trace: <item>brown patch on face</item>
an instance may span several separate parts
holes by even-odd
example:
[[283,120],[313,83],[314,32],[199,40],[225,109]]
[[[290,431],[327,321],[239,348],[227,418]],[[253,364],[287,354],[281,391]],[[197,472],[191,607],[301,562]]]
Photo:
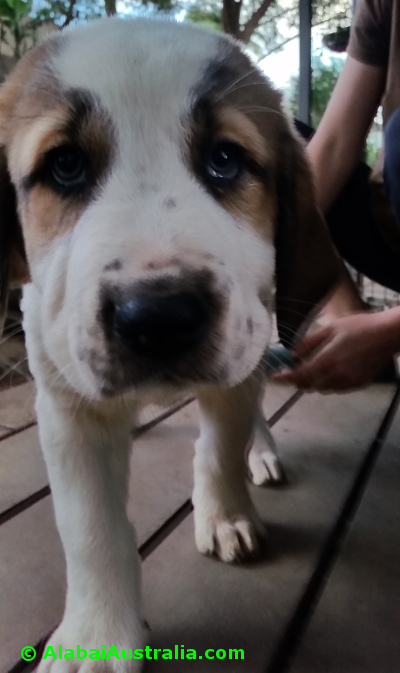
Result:
[[261,166],[267,166],[273,159],[273,148],[267,144],[254,123],[243,113],[231,107],[223,107],[218,109],[216,114],[217,124],[217,139],[228,139],[237,143],[246,149],[251,157]]
[[[279,138],[283,129],[288,130],[288,124],[281,108],[279,95],[262,75],[236,47],[225,44],[221,58],[212,64],[198,88],[198,99],[193,108],[191,145],[192,165],[198,176],[217,200],[240,222],[246,222],[252,226],[268,240],[273,239],[277,214],[277,170],[279,155]],[[210,175],[209,160],[214,148],[221,142],[231,143],[240,150],[239,157],[243,169],[235,180],[220,180]]]
[[63,38],[58,34],[26,54],[18,63],[5,83],[1,88],[0,97],[0,143],[8,146],[14,134],[24,125],[28,126],[46,109],[54,106],[61,101],[60,85],[51,69],[51,59],[58,51]]
[[41,157],[43,157],[50,149],[61,146],[68,141],[63,126],[65,123],[66,115],[64,106],[59,107],[47,113],[45,118],[35,120],[27,130],[17,135],[11,146],[10,157],[10,166],[14,169],[13,173],[21,179],[28,174],[34,172]]
[[33,261],[48,244],[58,236],[73,228],[85,208],[86,204],[82,202],[77,202],[59,198],[44,186],[38,185],[31,190],[28,196],[21,198],[20,213],[28,259]]
[[[218,104],[213,108],[208,108],[206,115],[199,110],[197,122],[193,129],[193,149],[195,170],[204,181],[209,189],[221,204],[227,210],[240,222],[248,223],[270,241],[273,237],[273,228],[276,215],[276,197],[275,182],[273,178],[274,154],[273,148],[267,143],[253,122],[241,112],[224,104]],[[240,170],[238,177],[231,180],[212,176],[209,166],[214,152],[219,148],[232,147],[233,152],[237,151]],[[207,117],[207,113],[212,115],[212,124]]]
[[[104,120],[96,115],[91,102],[79,92],[69,92],[71,104],[64,106],[63,115],[57,114],[51,121],[60,127],[45,132],[40,122],[41,133],[34,141],[30,138],[32,154],[29,158],[25,151],[24,165],[19,164],[13,171],[19,176],[17,191],[28,258],[32,259],[35,255],[35,247],[45,245],[58,236],[63,234],[74,226],[101,183],[107,171],[112,154],[112,144],[109,132],[103,128]],[[85,170],[83,181],[76,187],[66,188],[54,178],[54,163],[58,153],[63,148],[71,148],[79,154]],[[18,163],[18,148],[29,133],[28,129],[15,138],[12,154]],[[24,149],[20,154],[24,157]]]
[[[7,157],[10,174],[16,190],[26,247],[30,258],[36,255],[36,248],[45,245],[58,235],[73,227],[87,204],[99,188],[112,161],[114,142],[111,120],[99,103],[88,91],[80,89],[65,89],[57,79],[51,67],[51,56],[62,45],[63,37],[59,36],[34,51],[21,62],[0,95],[0,113],[2,120],[0,127]],[[76,184],[60,181],[54,178],[54,167],[57,162],[58,152],[74,151],[81,158],[84,168],[84,177]]]
[[[85,161],[85,165],[91,173],[92,182],[102,176],[108,167],[113,154],[114,136],[111,121],[96,99],[88,91],[81,89],[68,89],[62,93],[62,101],[42,111],[40,115],[30,123],[28,129],[20,129],[17,137],[13,138],[11,146],[11,154],[17,157],[18,167],[15,172],[18,177],[24,178],[24,188],[38,181],[45,182],[45,176],[39,175],[47,155],[52,149],[61,148],[66,146],[75,150],[81,154]],[[31,155],[29,156],[24,148],[28,143]]]
[[[276,307],[279,331],[282,342],[289,345],[308,312],[322,299],[333,286],[339,270],[338,258],[331,244],[328,231],[317,208],[311,174],[302,145],[282,109],[280,95],[238,49],[232,46],[225,49],[221,60],[212,66],[199,93],[220,106],[225,106],[241,113],[254,125],[268,150],[271,183],[265,187],[272,201],[270,210],[274,225],[274,240],[276,251],[276,280],[277,292]],[[257,213],[253,211],[252,218],[257,217]],[[259,207],[263,200],[259,197]]]
[[217,117],[219,121],[217,139],[229,139],[245,149],[249,157],[265,170],[264,177],[253,174],[247,174],[237,185],[234,189],[226,191],[222,196],[221,203],[235,218],[249,223],[260,233],[270,241],[273,237],[273,227],[276,216],[276,195],[273,182],[269,175],[273,157],[273,152],[250,119],[240,112],[230,108],[223,108]]
[[[49,80],[42,87],[38,86],[35,70],[56,49],[56,43],[53,39],[45,43],[28,54],[20,61],[5,84],[0,88],[0,156],[0,203],[1,207],[0,238],[1,247],[0,260],[0,275],[3,285],[8,283],[10,287],[18,287],[29,281],[29,271],[25,253],[22,232],[17,211],[17,201],[15,189],[10,176],[10,158],[9,145],[18,126],[16,118],[23,124],[28,124],[34,111],[34,106],[38,105],[44,91],[50,91]],[[28,90],[34,92],[30,105],[26,107],[23,115],[16,113],[20,100],[24,98]]]

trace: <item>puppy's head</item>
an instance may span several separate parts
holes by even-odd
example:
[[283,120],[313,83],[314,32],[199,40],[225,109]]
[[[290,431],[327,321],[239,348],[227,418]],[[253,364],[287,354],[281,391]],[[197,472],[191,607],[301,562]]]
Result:
[[261,359],[270,337],[273,286],[276,274],[281,335],[289,341],[311,306],[325,295],[333,282],[338,264],[315,206],[309,171],[300,145],[281,110],[279,95],[229,38],[189,26],[157,21],[124,21],[107,19],[59,34],[24,58],[0,94],[0,139],[3,148],[0,163],[0,277],[4,305],[6,284],[32,280],[25,306],[26,324],[40,344],[40,357],[52,363],[73,389],[92,397],[115,394],[130,388],[156,382],[175,385],[214,384],[234,385],[248,376]]

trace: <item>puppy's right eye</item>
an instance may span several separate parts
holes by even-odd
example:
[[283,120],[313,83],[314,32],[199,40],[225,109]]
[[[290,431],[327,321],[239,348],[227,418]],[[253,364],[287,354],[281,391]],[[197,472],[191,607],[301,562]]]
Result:
[[217,180],[229,181],[231,182],[239,178],[243,170],[243,150],[238,144],[227,141],[223,141],[215,144],[212,148],[208,157],[206,166],[209,176]]
[[54,188],[63,193],[79,192],[87,185],[87,164],[82,152],[77,148],[71,145],[65,145],[53,149],[49,152],[46,158],[46,163],[48,176]]

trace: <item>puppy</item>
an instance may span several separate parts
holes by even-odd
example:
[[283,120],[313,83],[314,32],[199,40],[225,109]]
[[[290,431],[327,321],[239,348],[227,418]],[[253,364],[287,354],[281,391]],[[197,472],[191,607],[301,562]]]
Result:
[[[246,490],[244,455],[257,421],[264,354],[270,338],[273,291],[277,286],[277,312],[281,338],[288,344],[306,312],[328,292],[337,277],[338,262],[315,204],[309,169],[300,144],[282,110],[279,95],[233,41],[222,35],[171,22],[105,19],[57,34],[23,58],[0,93],[1,180],[0,185],[0,261],[3,305],[8,284],[25,284],[22,305],[30,366],[37,385],[37,409],[40,437],[52,488],[57,525],[65,549],[68,585],[64,618],[49,643],[56,647],[142,647],[144,638],[139,565],[134,533],[125,512],[132,425],[141,405],[190,391],[198,397],[201,429],[194,458],[195,485],[193,494],[196,544],[200,552],[231,562],[254,555],[264,529]],[[39,673],[77,671],[77,662],[46,660],[39,665]],[[109,661],[107,671],[138,671],[135,661]],[[98,671],[100,663],[82,661],[79,671]]]

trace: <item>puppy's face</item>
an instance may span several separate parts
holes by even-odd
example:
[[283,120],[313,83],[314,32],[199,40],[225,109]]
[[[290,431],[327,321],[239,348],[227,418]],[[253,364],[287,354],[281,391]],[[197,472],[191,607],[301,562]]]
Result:
[[279,208],[279,167],[281,143],[294,142],[280,108],[279,97],[229,39],[187,26],[161,22],[104,20],[63,33],[36,50],[21,64],[0,96],[0,112],[8,169],[16,195],[35,307],[25,304],[28,322],[34,321],[43,352],[73,389],[93,399],[153,383],[185,385],[216,383],[232,385],[246,378],[261,360],[271,331],[270,309],[274,272],[274,240]]

